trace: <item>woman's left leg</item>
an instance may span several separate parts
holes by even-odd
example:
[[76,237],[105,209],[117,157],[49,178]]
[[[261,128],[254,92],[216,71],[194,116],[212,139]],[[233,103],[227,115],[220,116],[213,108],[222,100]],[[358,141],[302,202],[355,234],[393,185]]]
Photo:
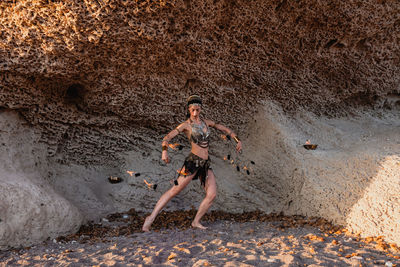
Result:
[[217,192],[217,188],[215,176],[212,170],[208,170],[208,178],[207,176],[205,187],[206,195],[200,205],[197,213],[192,223],[192,226],[198,228],[202,229],[206,229],[208,227],[204,227],[200,222],[201,219],[206,212],[207,212],[216,196]]

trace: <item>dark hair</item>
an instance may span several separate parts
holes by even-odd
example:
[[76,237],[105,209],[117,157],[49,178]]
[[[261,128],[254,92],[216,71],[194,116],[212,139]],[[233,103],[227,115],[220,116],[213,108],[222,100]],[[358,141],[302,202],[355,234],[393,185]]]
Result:
[[186,117],[188,118],[190,117],[190,113],[188,109],[191,104],[200,104],[198,105],[202,106],[202,100],[200,96],[193,94],[195,95],[191,95],[187,100],[186,110],[187,112]]
[[191,95],[187,100],[187,107],[189,107],[189,105],[197,103],[198,104],[202,105],[202,100],[200,96],[196,95]]

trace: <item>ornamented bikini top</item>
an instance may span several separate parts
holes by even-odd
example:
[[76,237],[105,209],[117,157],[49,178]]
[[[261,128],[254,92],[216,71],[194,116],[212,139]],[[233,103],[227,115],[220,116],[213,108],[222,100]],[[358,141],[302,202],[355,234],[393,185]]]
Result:
[[190,140],[192,142],[203,148],[207,148],[209,145],[209,141],[210,133],[209,129],[206,124],[202,120],[200,124],[197,124],[190,120],[191,129],[191,133]]

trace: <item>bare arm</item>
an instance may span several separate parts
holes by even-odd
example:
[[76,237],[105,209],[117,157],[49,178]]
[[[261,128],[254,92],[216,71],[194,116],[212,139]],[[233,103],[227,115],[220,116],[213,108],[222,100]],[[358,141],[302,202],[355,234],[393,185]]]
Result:
[[241,142],[238,138],[237,136],[232,130],[225,126],[220,124],[218,124],[210,120],[205,120],[208,126],[212,127],[225,133],[235,140],[237,143],[237,144],[236,148],[238,152],[240,152],[242,148],[242,146]]
[[162,145],[162,160],[167,163],[171,162],[170,161],[168,155],[168,149],[169,141],[172,139],[187,128],[187,124],[188,123],[184,122],[177,127],[171,131],[163,138]]

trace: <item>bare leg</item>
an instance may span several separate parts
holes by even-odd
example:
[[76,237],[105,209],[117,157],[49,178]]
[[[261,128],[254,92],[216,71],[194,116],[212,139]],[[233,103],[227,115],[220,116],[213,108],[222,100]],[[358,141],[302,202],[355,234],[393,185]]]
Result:
[[199,223],[204,214],[207,212],[216,196],[217,191],[217,187],[214,173],[210,169],[208,172],[208,177],[206,181],[205,189],[206,191],[206,195],[200,205],[197,213],[192,223],[192,226],[196,228],[204,229],[208,228]]
[[163,194],[158,201],[151,214],[147,217],[146,218],[144,223],[142,227],[142,231],[147,232],[149,231],[151,225],[156,217],[166,204],[175,196],[180,192],[187,186],[194,176],[195,175],[185,176],[180,176],[178,179],[178,184],[177,186],[173,185],[170,189]]

